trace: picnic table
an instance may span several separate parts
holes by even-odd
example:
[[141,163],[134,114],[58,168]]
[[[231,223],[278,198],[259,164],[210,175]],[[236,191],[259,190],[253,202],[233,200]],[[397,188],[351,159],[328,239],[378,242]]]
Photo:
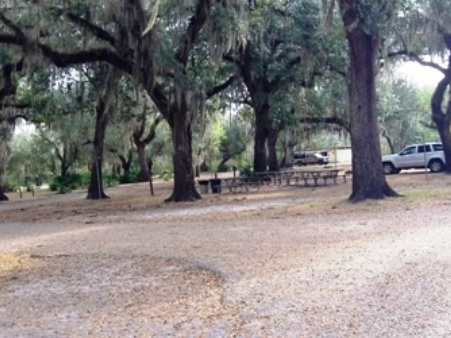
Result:
[[227,178],[223,179],[224,183],[225,183],[225,187],[227,187],[231,193],[246,192],[250,192],[248,191],[252,190],[258,191],[259,190],[261,185],[262,185],[260,180],[259,180],[254,177],[235,177],[233,178]]
[[297,184],[301,182],[306,186],[314,185],[312,186],[327,185],[331,180],[337,185],[337,180],[339,176],[339,169],[314,169],[308,170],[302,169],[304,170],[288,170],[269,172],[263,172],[254,174],[263,177],[270,177],[273,184],[279,186],[286,185],[290,185],[293,183]]
[[[339,175],[340,169],[321,169],[312,169],[308,170],[304,169],[298,170],[292,170],[270,171],[255,173],[251,176],[244,176],[225,178],[220,179],[222,188],[229,191],[231,193],[239,193],[243,192],[247,193],[253,191],[258,191],[263,187],[276,186],[280,188],[283,186],[298,185],[302,184],[304,186],[322,186],[326,185],[330,182],[337,184],[337,179],[342,176]],[[199,181],[200,185],[207,183],[207,189],[203,193],[208,192],[208,180]],[[346,176],[343,175],[344,182],[346,182]],[[221,192],[220,188],[217,192]]]

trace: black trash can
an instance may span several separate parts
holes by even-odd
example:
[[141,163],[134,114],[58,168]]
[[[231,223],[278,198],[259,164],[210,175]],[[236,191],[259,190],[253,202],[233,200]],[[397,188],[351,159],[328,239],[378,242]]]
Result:
[[208,192],[208,187],[209,181],[207,180],[200,180],[198,181],[199,183],[200,193],[203,194],[207,194]]
[[210,181],[211,189],[212,193],[221,193],[221,179],[215,178],[214,179],[210,179]]

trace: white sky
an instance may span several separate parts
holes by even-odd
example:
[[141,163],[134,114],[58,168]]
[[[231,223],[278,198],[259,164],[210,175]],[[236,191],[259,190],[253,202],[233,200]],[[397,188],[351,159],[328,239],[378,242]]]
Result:
[[439,81],[443,78],[443,74],[436,69],[418,64],[417,62],[410,61],[404,63],[397,68],[396,74],[410,82],[415,85],[419,87],[425,87],[435,89]]

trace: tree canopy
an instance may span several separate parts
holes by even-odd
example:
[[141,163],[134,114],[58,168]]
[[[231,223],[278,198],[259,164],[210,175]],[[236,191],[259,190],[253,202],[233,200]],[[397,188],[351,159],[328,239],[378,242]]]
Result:
[[[293,137],[300,124],[317,123],[317,127],[332,132],[349,132],[354,155],[352,201],[398,195],[386,183],[381,166],[374,166],[381,156],[381,135],[394,149],[393,139],[407,143],[419,123],[418,107],[407,103],[416,94],[400,82],[391,85],[377,78],[385,59],[408,58],[440,70],[445,75],[431,99],[432,120],[441,136],[451,164],[450,104],[444,105],[445,92],[451,81],[451,63],[444,67],[427,60],[424,55],[446,55],[451,49],[448,4],[441,0],[418,1],[356,0],[323,1],[312,0],[282,1],[207,0],[155,0],[69,1],[49,0],[34,2],[5,0],[0,7],[0,64],[2,68],[0,94],[1,120],[10,122],[22,117],[37,123],[43,140],[53,149],[60,164],[60,174],[65,175],[78,161],[81,149],[91,146],[91,184],[88,194],[89,198],[106,198],[101,182],[102,162],[111,155],[128,172],[135,150],[138,155],[142,180],[147,180],[153,163],[150,156],[161,153],[156,149],[146,152],[146,147],[153,141],[160,143],[156,127],[169,128],[171,149],[174,189],[167,201],[192,201],[201,198],[195,187],[195,166],[212,159],[222,166],[233,157],[240,157],[247,149],[248,129],[243,125],[231,124],[226,128],[221,115],[232,105],[242,112],[243,105],[251,107],[250,119],[253,135],[253,167],[255,171],[277,170],[280,164],[287,165],[296,141]],[[399,131],[392,128],[394,120],[401,121]],[[342,131],[330,128],[332,124],[339,125]]]

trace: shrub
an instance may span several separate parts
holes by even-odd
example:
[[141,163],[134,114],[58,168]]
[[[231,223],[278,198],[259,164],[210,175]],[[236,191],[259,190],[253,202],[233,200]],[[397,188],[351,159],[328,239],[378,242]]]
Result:
[[162,180],[169,181],[172,177],[172,171],[168,170],[170,169],[166,169],[162,172],[161,177],[164,179]]
[[87,181],[89,185],[89,179],[86,178],[90,176],[88,172],[88,176],[76,173],[71,174],[64,176],[56,176],[50,184],[50,190],[54,191],[58,191],[58,193],[64,194],[70,192],[75,189],[80,188],[87,186],[85,181]]
[[118,180],[112,175],[108,173],[103,173],[103,181],[104,187],[110,187],[115,186],[118,184]]
[[5,178],[5,179],[3,182],[3,188],[4,192],[11,192],[15,191],[19,188],[20,184],[18,180],[16,179],[9,178]]
[[245,176],[248,177],[252,176],[252,165],[249,163],[242,163],[239,168],[241,176]]
[[200,165],[200,171],[204,172],[208,172],[209,171],[209,167],[207,163],[204,160]]
[[219,165],[217,171],[220,172],[227,172],[231,169],[230,168],[227,164],[223,163]]
[[[55,177],[51,183],[49,184],[50,190],[55,191],[59,193],[64,194],[68,193],[76,189],[88,188],[90,183],[91,176],[89,172],[84,172],[80,173],[76,173],[63,176],[59,176]],[[103,173],[103,183],[105,187],[110,187],[118,184],[118,180],[108,173]]]
[[138,183],[140,180],[140,169],[135,168],[137,169],[132,169],[120,176],[119,181],[119,183],[123,184],[132,183]]

